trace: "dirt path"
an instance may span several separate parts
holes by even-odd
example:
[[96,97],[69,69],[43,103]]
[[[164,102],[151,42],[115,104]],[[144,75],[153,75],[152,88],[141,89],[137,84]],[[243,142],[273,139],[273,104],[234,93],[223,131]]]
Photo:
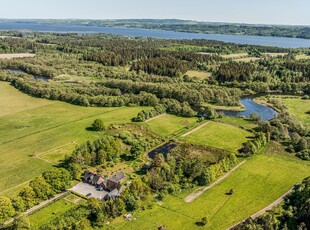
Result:
[[146,123],[158,118],[163,116],[167,114],[165,113],[163,114],[159,114],[161,115],[156,116],[145,121]]
[[243,161],[237,165],[231,170],[214,182],[208,186],[200,188],[195,191],[191,194],[184,198],[184,201],[187,203],[191,202],[200,196],[206,191],[210,189],[216,185],[218,184],[229,176],[237,169],[247,161]]
[[[44,201],[37,205],[31,208],[24,212],[23,213],[24,215],[28,215],[34,212],[51,203],[55,200],[61,197],[62,196],[63,196],[67,193],[69,192],[67,191],[64,192],[56,195],[55,196],[48,200]],[[4,223],[3,222],[3,226],[6,226],[12,224],[14,220],[14,218],[13,218],[9,220]]]
[[202,128],[211,122],[207,122],[203,124],[188,132],[180,136],[183,137],[184,137],[191,134],[196,131]]
[[5,59],[20,58],[33,57],[37,56],[35,54],[27,53],[16,53],[14,54],[0,54],[0,59]]
[[[293,192],[294,188],[294,187],[292,188],[272,203],[266,207],[262,209],[249,217],[253,219],[254,219],[262,215],[268,211],[272,209],[276,206],[280,204],[280,203],[284,201],[284,198]],[[228,228],[228,230],[233,228],[235,227],[246,220],[247,219],[249,218],[247,218],[243,220]]]

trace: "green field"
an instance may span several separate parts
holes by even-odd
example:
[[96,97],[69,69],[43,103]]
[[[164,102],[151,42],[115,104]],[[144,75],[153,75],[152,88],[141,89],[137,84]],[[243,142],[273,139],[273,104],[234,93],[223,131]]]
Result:
[[[257,155],[247,159],[247,162],[238,169],[231,175],[219,184],[207,191],[201,196],[191,203],[185,203],[182,199],[189,194],[180,194],[177,196],[167,195],[162,204],[156,206],[152,209],[136,214],[138,217],[136,221],[129,222],[125,221],[121,218],[115,221],[113,226],[119,229],[155,229],[163,225],[168,229],[205,229],[196,225],[195,222],[199,221],[203,217],[207,217],[209,223],[204,227],[207,229],[224,229],[253,214],[265,207],[274,201],[296,184],[302,181],[302,179],[310,175],[310,163],[293,158],[276,154],[264,154],[262,155]],[[224,194],[232,188],[236,192],[231,196]]]
[[247,141],[249,136],[250,137],[254,135],[244,130],[231,125],[215,122],[210,122],[209,124],[185,137],[181,139],[183,139],[194,144],[202,145],[206,145],[227,150],[234,152],[241,147],[243,143]]
[[146,126],[153,132],[164,137],[170,136],[171,135],[177,132],[180,132],[188,130],[188,127],[191,127],[195,125],[198,125],[197,120],[197,118],[189,118],[179,117],[172,115],[166,114],[164,115],[159,117],[155,119],[145,123],[142,123]]
[[41,225],[45,224],[64,213],[75,206],[75,205],[63,199],[61,199],[38,211],[31,215],[30,215],[29,219],[31,224],[31,229],[38,229]]
[[228,116],[224,116],[221,118],[219,118],[216,120],[222,123],[233,125],[237,127],[241,127],[245,129],[250,130],[256,127],[257,127],[257,123],[256,125],[253,121],[247,119],[236,117]]
[[[11,195],[18,191],[19,185],[28,181],[39,175],[44,171],[52,167],[52,165],[43,159],[45,157],[50,160],[55,161],[59,160],[61,156],[55,149],[71,143],[82,143],[99,135],[98,133],[85,130],[97,118],[101,118],[106,124],[131,122],[131,118],[144,108],[138,107],[104,108],[89,108],[71,105],[66,103],[34,98],[20,92],[5,82],[0,82],[0,103],[1,107],[0,118],[0,188],[0,194]],[[65,148],[60,152],[64,154],[70,154],[73,146],[68,149]],[[43,160],[36,157],[38,154]]]
[[211,72],[207,72],[199,71],[190,70],[186,72],[185,75],[187,75],[192,78],[196,77],[201,80],[208,78],[212,76],[212,73]]
[[298,118],[306,127],[310,128],[310,114],[307,114],[305,113],[310,111],[310,100],[304,100],[299,97],[289,97],[291,98],[283,97],[278,98],[283,101],[287,106],[290,113]]

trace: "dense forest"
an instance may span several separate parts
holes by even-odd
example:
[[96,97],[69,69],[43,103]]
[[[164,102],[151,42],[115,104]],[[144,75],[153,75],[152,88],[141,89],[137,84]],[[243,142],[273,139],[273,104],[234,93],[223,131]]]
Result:
[[[295,60],[295,54],[302,51],[269,47],[264,47],[230,44],[220,42],[204,40],[166,40],[135,38],[125,38],[118,36],[106,35],[51,34],[10,32],[15,38],[2,37],[0,41],[1,53],[28,52],[37,54],[36,58],[0,60],[1,80],[9,81],[18,89],[34,96],[55,100],[60,100],[75,104],[86,106],[131,106],[135,105],[150,106],[173,104],[171,112],[175,114],[189,116],[195,114],[194,110],[207,102],[226,106],[234,106],[239,105],[239,99],[244,95],[273,91],[294,94],[309,94],[310,90],[309,84],[310,60]],[[245,52],[249,55],[261,57],[257,62],[237,62],[232,59],[226,59],[221,56],[234,52]],[[212,72],[210,78],[200,79],[191,77],[187,75],[188,70]],[[274,58],[261,55],[265,52],[285,52],[289,55]],[[188,112],[182,112],[176,107],[187,107]],[[200,53],[206,50],[213,51],[209,53]],[[46,79],[41,82],[37,79]]]

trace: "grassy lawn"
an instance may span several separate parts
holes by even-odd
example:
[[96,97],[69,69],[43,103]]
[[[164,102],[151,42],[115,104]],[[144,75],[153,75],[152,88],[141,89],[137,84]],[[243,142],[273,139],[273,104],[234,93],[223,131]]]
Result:
[[[87,131],[86,128],[90,126],[93,121],[98,118],[102,119],[106,124],[117,123],[129,123],[136,114],[144,108],[140,107],[102,108],[89,108],[77,106],[65,103],[33,98],[21,93],[7,83],[0,81],[0,89],[6,89],[0,91],[0,101],[2,117],[0,115],[0,176],[0,194],[9,195],[13,195],[18,192],[19,185],[28,181],[39,175],[44,171],[52,167],[52,165],[34,156],[38,154],[49,152],[45,157],[53,161],[58,161],[61,157],[61,155],[70,154],[73,146],[65,148],[61,152],[54,150],[70,143],[74,142],[78,144],[97,137],[101,134],[100,133]],[[2,111],[8,111],[3,114]]]
[[53,203],[46,207],[31,215],[30,215],[29,219],[31,224],[32,229],[38,229],[41,225],[45,224],[50,221],[64,213],[75,206],[75,205],[63,199],[62,199]]
[[199,71],[190,70],[186,72],[185,75],[187,75],[192,78],[194,77],[198,77],[197,78],[202,80],[207,78],[211,76],[212,74],[211,72],[207,72]]
[[242,144],[248,140],[248,137],[252,137],[252,134],[246,131],[231,125],[215,122],[210,122],[209,124],[189,135],[183,139],[194,144],[203,145],[207,145],[213,147],[220,148],[234,152],[242,146]]
[[[274,154],[267,153],[262,155],[257,155],[247,159],[247,162],[238,169],[231,175],[219,184],[207,191],[201,196],[191,203],[186,203],[182,200],[187,194],[182,194],[182,196],[177,196],[167,195],[161,206],[156,205],[153,209],[137,214],[140,217],[135,221],[130,222],[119,219],[112,225],[118,229],[155,229],[162,225],[169,229],[203,229],[194,223],[198,221],[203,217],[207,217],[209,223],[204,227],[207,229],[224,229],[253,214],[270,204],[291,188],[295,184],[300,182],[310,174],[310,163],[299,160],[295,158]],[[230,196],[224,194],[232,188],[236,192]]]
[[178,117],[173,115],[165,114],[166,115],[157,118],[149,122],[142,124],[146,126],[153,132],[164,137],[170,136],[171,135],[177,132],[186,131],[188,128],[197,124],[197,118],[190,118]]

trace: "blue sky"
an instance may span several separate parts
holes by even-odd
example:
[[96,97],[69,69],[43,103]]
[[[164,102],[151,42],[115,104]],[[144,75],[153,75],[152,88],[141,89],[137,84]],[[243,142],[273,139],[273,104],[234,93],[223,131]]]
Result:
[[0,18],[85,18],[89,19],[148,18],[167,18],[188,19],[201,21],[222,22],[237,22],[252,23],[275,24],[295,24],[310,25],[310,0],[0,0]]

